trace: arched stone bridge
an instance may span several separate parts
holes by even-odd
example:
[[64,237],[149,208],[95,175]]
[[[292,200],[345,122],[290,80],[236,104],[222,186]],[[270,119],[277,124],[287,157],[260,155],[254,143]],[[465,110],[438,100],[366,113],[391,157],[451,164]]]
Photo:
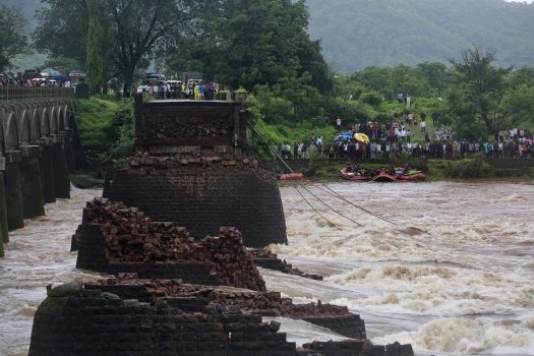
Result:
[[[73,140],[76,129],[73,107],[74,93],[72,89],[64,88],[0,88],[0,220],[1,234],[0,241],[8,242],[8,232],[24,227],[24,220],[45,214],[44,204],[54,202],[58,198],[70,198],[70,185],[69,172],[74,171],[74,151]],[[0,247],[0,258],[3,251]]]

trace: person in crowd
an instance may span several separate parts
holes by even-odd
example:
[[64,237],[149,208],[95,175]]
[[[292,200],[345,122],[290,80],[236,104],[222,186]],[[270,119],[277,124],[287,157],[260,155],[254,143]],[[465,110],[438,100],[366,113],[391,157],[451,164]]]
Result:
[[323,136],[319,136],[318,138],[317,136],[316,143],[317,149],[319,154],[322,154],[323,146]]

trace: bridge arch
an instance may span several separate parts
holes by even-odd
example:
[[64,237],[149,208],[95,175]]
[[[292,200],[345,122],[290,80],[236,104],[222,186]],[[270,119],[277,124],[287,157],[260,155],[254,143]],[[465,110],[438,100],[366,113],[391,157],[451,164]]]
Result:
[[6,138],[4,134],[5,119],[6,120],[7,120],[7,116],[8,110],[5,106],[0,106],[0,154],[4,154],[6,152],[6,148],[5,144]]
[[58,111],[54,105],[54,103],[49,103],[48,106],[48,114],[49,120],[50,134],[56,134],[58,131],[58,125],[57,117]]
[[38,108],[37,109],[37,115],[39,122],[40,127],[41,137],[46,137],[50,136],[50,128],[49,117],[48,112],[46,104],[40,104]]
[[64,129],[72,129],[73,127],[70,120],[71,110],[69,101],[62,101],[61,104],[61,109],[63,116],[63,125]]
[[8,109],[4,111],[4,114],[2,120],[2,128],[5,148],[5,152],[18,150],[19,146],[19,141],[17,125],[17,119],[14,107],[10,106],[11,110]]
[[19,145],[28,145],[32,142],[31,133],[30,116],[26,108],[21,108],[18,119],[18,125],[17,125],[19,141]]
[[[65,110],[63,105],[57,107],[57,128],[59,132],[61,132],[65,131],[66,126],[65,125]],[[56,103],[57,106],[60,103]]]
[[42,138],[40,120],[38,113],[38,104],[28,104],[28,108],[30,125],[30,138],[32,143],[36,143]]
[[67,103],[67,113],[68,113],[67,117],[68,127],[71,129],[75,129],[77,126],[75,121],[75,117],[74,112],[75,112],[74,107],[74,102],[73,100],[69,100]]

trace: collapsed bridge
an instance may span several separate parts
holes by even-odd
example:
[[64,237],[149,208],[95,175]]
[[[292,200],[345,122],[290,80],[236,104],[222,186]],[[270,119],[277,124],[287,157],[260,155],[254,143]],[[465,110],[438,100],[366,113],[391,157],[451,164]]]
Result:
[[[384,346],[373,345],[366,339],[364,321],[344,307],[318,303],[298,305],[276,293],[267,291],[250,248],[261,248],[274,243],[287,243],[286,227],[280,193],[275,176],[258,168],[258,162],[246,152],[246,109],[241,102],[218,101],[158,100],[146,103],[139,94],[135,99],[136,129],[135,154],[117,164],[108,177],[102,198],[89,202],[84,210],[82,223],[72,238],[72,249],[78,251],[77,267],[116,276],[97,283],[72,283],[48,289],[48,295],[36,312],[29,355],[114,355],[271,356],[329,355],[334,356],[413,356],[412,346],[396,344]],[[347,337],[347,342],[314,342],[297,348],[296,343],[287,341],[279,322],[263,323],[262,316],[281,316],[301,319],[333,330]]]

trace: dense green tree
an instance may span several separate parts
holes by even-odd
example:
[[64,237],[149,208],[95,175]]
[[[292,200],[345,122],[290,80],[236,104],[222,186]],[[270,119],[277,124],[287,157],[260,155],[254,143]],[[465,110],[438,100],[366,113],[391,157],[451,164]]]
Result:
[[323,94],[328,94],[332,92],[334,85],[334,75],[332,70],[326,62],[322,54],[321,41],[310,41],[307,34],[301,34],[304,38],[298,42],[297,55],[300,64],[298,74],[301,77],[309,75],[309,84],[318,89]]
[[130,0],[126,1],[108,0],[108,4],[116,39],[112,54],[115,67],[124,83],[123,90],[125,96],[129,96],[130,90],[137,65],[143,58],[152,54],[158,42],[168,35],[177,35],[180,27],[184,26],[191,18],[186,4],[191,2],[184,0]]
[[109,23],[105,22],[104,10],[100,5],[99,0],[89,0],[88,4],[89,10],[89,25],[86,43],[86,51],[87,55],[86,60],[85,70],[87,77],[87,82],[94,92],[99,92],[101,88],[105,88],[109,79],[110,63],[110,56],[113,40],[111,36]]
[[385,99],[394,100],[398,92],[412,96],[428,96],[430,85],[426,73],[419,68],[414,68],[404,65],[400,65],[392,68],[388,67],[383,68],[375,67],[369,67],[355,73],[351,76],[351,80],[358,83],[368,90],[377,92],[384,96]]
[[200,71],[203,65],[201,61],[193,58],[193,53],[191,50],[197,42],[197,39],[189,28],[182,29],[178,35],[166,37],[163,41],[161,41],[155,56],[155,65],[157,72],[165,74],[169,78],[173,78],[180,79],[183,72],[191,72]]
[[[183,0],[103,0],[99,2],[102,9],[103,21],[109,25],[109,32],[114,39],[111,49],[111,57],[112,69],[109,73],[118,77],[123,83],[123,91],[125,96],[129,96],[131,87],[136,70],[139,64],[152,55],[159,41],[166,36],[176,36],[180,27],[184,26],[191,18],[188,7],[194,2]],[[41,22],[35,33],[36,42],[39,48],[55,56],[64,56],[77,59],[81,63],[86,63],[87,57],[87,43],[89,28],[89,9],[87,0],[41,0],[50,7],[40,13]]]
[[506,116],[510,118],[510,124],[515,127],[534,127],[534,86],[529,86],[525,84],[520,85],[520,86],[507,90],[500,103],[501,112],[506,113]]
[[196,9],[200,21],[196,22],[197,44],[192,50],[193,57],[202,62],[202,70],[208,79],[212,79],[235,88],[242,86],[249,91],[257,85],[275,85],[283,78],[292,80],[310,74],[309,84],[323,91],[331,91],[332,83],[328,73],[328,68],[321,54],[319,42],[312,42],[307,34],[308,16],[304,1],[293,2],[289,0],[269,0],[252,2],[247,0],[221,0],[221,1],[205,3]]
[[510,73],[508,80],[508,84],[511,89],[516,88],[520,86],[525,85],[530,87],[534,87],[534,69],[533,65],[528,67],[525,67],[514,70]]
[[390,75],[391,85],[406,96],[419,97],[427,96],[429,92],[429,86],[427,78],[420,70],[404,65],[400,65],[391,69]]
[[317,115],[323,102],[322,95],[331,95],[333,90],[333,75],[321,53],[321,45],[319,41],[311,41],[307,32],[308,15],[304,1],[276,0],[257,1],[239,0],[223,0],[214,2],[197,2],[193,8],[196,19],[190,31],[182,30],[183,37],[165,40],[163,48],[161,66],[168,73],[178,73],[182,71],[201,71],[205,79],[227,85],[231,88],[242,88],[255,93],[255,98],[267,121],[294,120],[306,119]]
[[[391,68],[380,68],[372,66],[354,73],[351,77],[351,81],[359,83],[368,90],[378,91],[387,97],[393,100],[395,93],[403,90],[400,84],[391,86]],[[350,93],[356,100],[357,98],[354,93]]]
[[511,124],[517,127],[526,127],[534,128],[534,67],[530,66],[513,70],[508,77],[508,88],[501,101],[501,110],[511,116]]
[[485,51],[478,47],[462,52],[462,59],[459,61],[451,60],[454,70],[452,86],[449,95],[449,111],[454,121],[458,133],[462,136],[472,138],[486,137],[490,134],[495,134],[498,130],[503,129],[503,117],[498,108],[505,86],[505,77],[512,69],[497,68],[491,64],[495,59],[492,53]]
[[334,95],[339,98],[343,98],[346,100],[357,100],[360,96],[367,88],[361,83],[355,80],[353,76],[338,76],[335,80],[334,91]]
[[11,61],[16,55],[26,53],[27,51],[27,41],[25,36],[21,34],[25,21],[17,8],[13,7],[9,7],[3,4],[0,4],[0,71],[3,71],[11,65]]
[[85,63],[86,57],[86,47],[85,42],[88,29],[88,22],[89,18],[87,4],[87,0],[42,0],[44,7],[37,15],[40,23],[33,35],[37,50],[47,54],[51,57],[56,58],[66,57],[75,59],[79,63]]
[[449,74],[447,67],[445,64],[438,62],[426,62],[418,64],[417,69],[423,74],[426,79],[428,83],[429,88],[429,92],[424,96],[441,96],[447,87],[448,86]]

